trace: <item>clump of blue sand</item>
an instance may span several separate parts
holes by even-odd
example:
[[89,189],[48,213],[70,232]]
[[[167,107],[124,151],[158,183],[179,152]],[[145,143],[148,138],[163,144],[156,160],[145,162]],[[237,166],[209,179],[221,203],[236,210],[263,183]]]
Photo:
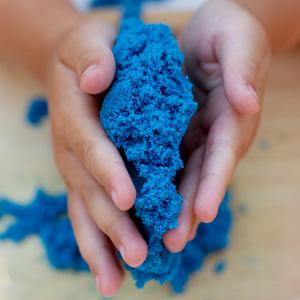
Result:
[[48,115],[48,107],[47,100],[43,97],[39,96],[31,99],[25,113],[26,122],[30,125],[34,127],[35,127],[39,126],[42,122]]
[[225,271],[227,266],[227,262],[225,260],[221,260],[219,261],[215,264],[214,269],[215,273],[220,274],[221,274]]
[[4,231],[0,233],[0,240],[11,240],[15,242],[20,242],[30,235],[38,235],[45,249],[49,261],[52,266],[59,269],[88,270],[88,266],[82,258],[79,252],[73,232],[70,221],[67,215],[67,197],[65,193],[57,195],[51,195],[39,188],[36,191],[32,202],[22,205],[5,198],[0,198],[0,219],[6,217],[11,217],[12,220]]
[[184,58],[169,27],[162,24],[154,24],[146,25],[140,20],[136,18],[129,18],[122,21],[118,38],[113,49],[116,62],[116,73],[114,81],[102,104],[102,109],[100,114],[102,126],[112,141],[123,153],[137,191],[137,196],[134,207],[141,229],[148,244],[148,256],[143,265],[137,268],[128,267],[136,281],[137,287],[142,287],[146,281],[154,279],[162,283],[172,280],[176,271],[180,267],[180,255],[170,253],[165,247],[162,241],[162,237],[168,230],[176,228],[178,215],[183,201],[182,197],[177,193],[174,181],[177,171],[184,167],[180,155],[180,144],[192,117],[197,109],[197,105],[193,99],[192,86],[187,77],[182,74],[182,67]]
[[[184,166],[180,156],[180,144],[197,106],[193,99],[192,86],[187,77],[182,72],[183,56],[169,27],[162,24],[144,24],[139,18],[131,18],[140,11],[136,7],[125,13],[126,18],[121,22],[120,31],[113,50],[116,61],[116,73],[114,81],[103,101],[100,115],[101,123],[109,137],[122,154],[137,191],[137,196],[132,214],[135,221],[148,244],[148,255],[145,262],[138,269],[127,266],[136,282],[136,286],[140,288],[149,280],[155,280],[162,284],[169,283],[175,292],[182,292],[191,274],[201,267],[208,254],[227,247],[231,223],[231,213],[229,207],[230,195],[227,193],[220,207],[216,220],[210,224],[201,224],[193,241],[189,242],[182,252],[174,254],[167,250],[161,240],[164,234],[178,225],[177,220],[184,199],[177,192],[175,177]],[[35,234],[40,237],[52,266],[62,269],[87,270],[87,266],[80,255],[67,214],[66,195],[50,195],[39,189],[29,205],[19,205],[7,200],[0,201],[0,218],[9,215],[16,219],[0,234],[0,239],[10,239],[19,242],[29,235]]]

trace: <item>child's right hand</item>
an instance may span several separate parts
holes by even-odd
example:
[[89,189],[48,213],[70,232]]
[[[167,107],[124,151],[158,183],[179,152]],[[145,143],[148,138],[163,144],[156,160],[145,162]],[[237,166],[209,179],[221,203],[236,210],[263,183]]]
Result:
[[122,270],[115,256],[115,248],[119,251],[128,265],[135,267],[141,264],[145,260],[147,253],[147,245],[126,211],[134,204],[136,191],[123,162],[117,150],[108,138],[100,124],[99,117],[100,105],[92,95],[97,95],[105,91],[112,82],[115,71],[115,63],[111,48],[114,38],[114,31],[110,26],[96,21],[84,21],[61,36],[54,51],[53,58],[49,64],[47,87],[49,101],[51,125],[55,156],[58,167],[67,184],[69,203],[69,212],[79,247],[82,255],[87,262],[96,279],[98,289],[106,296],[112,296],[119,288],[122,282]]

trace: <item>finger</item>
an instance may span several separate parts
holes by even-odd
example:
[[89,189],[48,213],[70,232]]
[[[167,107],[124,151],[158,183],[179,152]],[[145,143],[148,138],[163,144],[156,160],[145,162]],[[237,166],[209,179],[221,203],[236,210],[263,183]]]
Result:
[[[130,177],[123,161],[118,151],[107,136],[99,121],[99,108],[95,102],[91,101],[87,101],[87,96],[78,88],[72,71],[62,65],[62,71],[67,73],[69,82],[64,86],[64,90],[60,92],[60,101],[57,101],[56,106],[52,105],[51,110],[59,110],[60,115],[55,117],[55,122],[63,120],[64,124],[59,125],[53,132],[59,132],[63,131],[64,140],[63,142],[70,146],[80,159],[82,163],[92,176],[103,186],[114,202],[120,209],[127,210],[134,204],[136,193],[135,188]],[[51,115],[55,115],[54,111]],[[65,115],[61,116],[62,112]]]
[[[262,40],[264,39],[262,30],[253,30],[245,29],[238,39],[236,33],[230,32],[220,40],[221,45],[217,46],[217,55],[220,61],[223,74],[223,80],[227,97],[230,102],[237,111],[244,114],[252,115],[257,113],[260,109],[257,87],[257,83],[261,70],[261,66],[268,52],[265,46],[267,44]],[[259,38],[263,41],[260,43],[253,43],[252,40],[258,40]],[[260,34],[263,37],[259,37]]]
[[99,121],[93,120],[84,116],[73,123],[74,134],[76,132],[76,138],[70,140],[73,149],[91,174],[103,186],[117,206],[122,210],[127,210],[133,206],[136,195],[135,188],[130,177],[123,161],[118,151],[108,138],[103,129],[99,124]]
[[111,240],[120,253],[126,263],[132,267],[138,267],[145,261],[147,254],[147,245],[127,212],[123,212],[117,209],[107,196],[103,189],[99,188],[97,191],[95,187],[91,186],[92,192],[87,190],[83,191],[82,192],[86,200],[85,201],[91,215],[99,227]]
[[209,134],[205,149],[202,168],[195,201],[195,213],[198,220],[205,223],[212,222],[215,218],[217,214],[219,206],[224,196],[226,189],[230,182],[237,164],[239,158],[238,143],[238,138],[233,125],[227,124],[226,126],[222,123],[213,126]]
[[193,240],[196,236],[199,225],[199,223],[197,219],[195,218],[194,222],[192,226],[188,240],[189,241]]
[[70,154],[69,157],[64,159],[64,168],[68,169],[67,175],[67,180],[72,189],[76,189],[85,204],[90,215],[99,228],[108,236],[120,253],[127,264],[133,267],[136,267],[142,264],[146,258],[147,254],[147,245],[127,212],[120,211],[112,202],[104,190],[84,169],[74,155],[71,159]]
[[183,177],[178,190],[184,199],[180,215],[178,220],[179,226],[175,229],[171,230],[164,235],[164,242],[166,246],[170,251],[174,252],[178,252],[182,250],[185,246],[189,239],[192,231],[195,220],[194,209],[194,201],[196,194],[199,181],[203,155],[203,146],[194,151],[186,165],[184,169]]
[[101,22],[92,21],[81,26],[75,30],[67,37],[67,41],[61,51],[62,61],[73,70],[77,72],[80,82],[80,87],[85,93],[92,94],[99,94],[109,87],[113,79],[115,71],[115,61],[111,49],[115,35],[113,28]]
[[101,127],[96,128],[97,125],[91,121],[82,122],[83,125],[77,124],[73,124],[74,128],[78,127],[76,140],[71,141],[73,149],[91,174],[103,186],[117,206],[122,210],[127,210],[133,206],[135,200],[136,194],[135,188],[130,177],[123,161],[120,155],[114,146],[109,140]]
[[88,264],[96,280],[96,284],[99,291],[106,297],[112,297],[119,289],[123,280],[123,273],[114,253],[115,251],[112,245],[108,239],[98,228],[87,213],[84,205],[78,194],[74,192],[69,192],[69,213],[75,235],[81,254]]

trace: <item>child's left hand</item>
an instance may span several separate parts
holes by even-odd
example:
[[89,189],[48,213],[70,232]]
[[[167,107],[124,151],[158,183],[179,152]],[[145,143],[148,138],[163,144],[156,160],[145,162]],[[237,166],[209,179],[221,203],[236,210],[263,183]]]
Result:
[[164,242],[169,249],[174,252],[182,250],[186,243],[195,236],[196,230],[199,222],[212,222],[216,216],[221,202],[239,161],[251,144],[259,123],[261,99],[271,56],[269,43],[264,30],[257,20],[239,6],[228,1],[210,0],[196,14],[187,28],[183,37],[183,45],[186,56],[186,66],[191,79],[206,94],[200,97],[199,110],[190,127],[184,140],[184,154],[187,161],[179,188],[179,192],[185,199],[179,221],[179,227],[167,233],[164,238]]

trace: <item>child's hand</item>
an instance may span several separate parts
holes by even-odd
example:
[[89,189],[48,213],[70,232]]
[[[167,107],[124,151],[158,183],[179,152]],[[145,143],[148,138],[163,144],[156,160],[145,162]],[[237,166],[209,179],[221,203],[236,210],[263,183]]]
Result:
[[165,243],[170,250],[176,252],[182,249],[188,240],[194,237],[196,226],[201,222],[212,222],[216,216],[220,203],[229,184],[239,161],[250,145],[255,134],[259,121],[261,100],[271,56],[269,44],[264,30],[257,20],[239,6],[229,1],[209,0],[195,15],[185,31],[183,37],[183,46],[186,56],[186,66],[189,74],[195,84],[206,94],[200,97],[200,108],[184,140],[184,149],[187,161],[179,191],[185,199],[181,214],[179,218],[179,227],[166,234],[164,238]]
[[47,86],[50,103],[50,114],[55,156],[60,171],[65,180],[68,189],[69,203],[69,211],[78,244],[82,255],[85,259],[96,278],[98,288],[106,296],[112,296],[120,287],[122,280],[122,270],[115,256],[115,248],[119,250],[125,261],[131,266],[138,266],[145,260],[148,247],[126,211],[134,204],[136,191],[118,151],[110,141],[101,127],[99,119],[99,104],[92,95],[100,94],[106,90],[113,80],[115,69],[115,63],[111,48],[114,38],[113,28],[98,22],[85,21],[67,32],[60,40],[48,73],[48,82]]

